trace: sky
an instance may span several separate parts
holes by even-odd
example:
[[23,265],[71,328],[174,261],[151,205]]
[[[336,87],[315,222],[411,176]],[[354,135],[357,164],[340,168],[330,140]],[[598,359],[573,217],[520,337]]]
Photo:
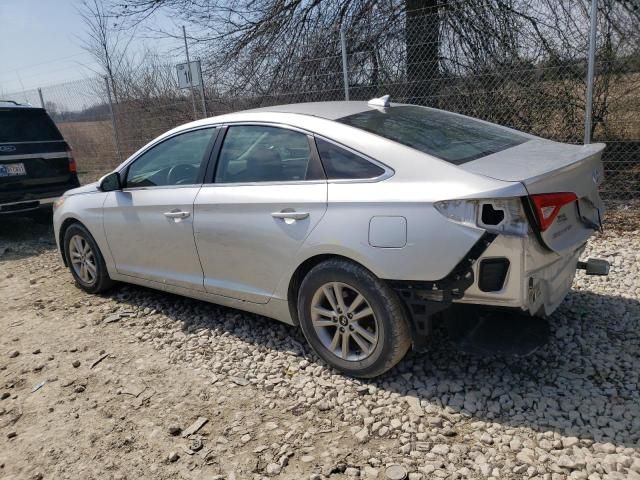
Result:
[[[13,93],[95,76],[98,66],[89,53],[83,50],[81,46],[85,26],[76,10],[81,0],[0,0],[0,94]],[[180,26],[161,16],[155,19],[155,23],[163,27],[178,30]],[[176,40],[153,41],[154,48],[168,49],[176,46]],[[132,44],[133,48],[141,49],[151,42],[140,33]]]

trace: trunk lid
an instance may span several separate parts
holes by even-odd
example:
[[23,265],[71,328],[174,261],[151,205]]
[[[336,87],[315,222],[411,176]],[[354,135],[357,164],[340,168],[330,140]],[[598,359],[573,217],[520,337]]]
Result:
[[[562,206],[553,222],[546,230],[542,231],[538,222],[533,222],[541,240],[548,248],[557,252],[571,251],[583,244],[601,225],[601,219],[603,215],[603,205],[597,189],[603,179],[603,167],[601,159],[605,144],[593,144],[581,146],[559,143],[541,139],[534,139],[515,147],[472,161],[461,166],[465,170],[506,181],[518,181],[524,184],[530,196],[566,192],[575,193],[577,200]],[[533,202],[530,202],[534,212]]]

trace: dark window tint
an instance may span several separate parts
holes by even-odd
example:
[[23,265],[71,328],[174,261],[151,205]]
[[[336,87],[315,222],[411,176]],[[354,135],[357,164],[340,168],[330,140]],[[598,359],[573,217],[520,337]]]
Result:
[[21,142],[48,141],[57,141],[63,139],[56,126],[44,110],[40,109],[6,109],[0,108],[0,143]]
[[384,173],[384,169],[357,155],[349,151],[324,140],[316,138],[316,144],[328,179],[365,179],[378,177]]
[[480,121],[447,112],[415,106],[395,106],[382,111],[375,109],[341,118],[339,122],[362,129],[424,152],[457,165],[513,147],[527,141],[527,137]]
[[309,179],[308,171],[311,158],[308,136],[302,133],[281,128],[262,126],[248,126],[233,126],[228,128],[220,154],[215,179],[216,183],[238,183],[288,181],[299,181]]
[[135,160],[128,169],[126,187],[141,187],[175,185],[189,185],[197,182],[201,166],[205,159],[205,155],[214,129],[208,128],[185,133],[172,137],[149,149]]

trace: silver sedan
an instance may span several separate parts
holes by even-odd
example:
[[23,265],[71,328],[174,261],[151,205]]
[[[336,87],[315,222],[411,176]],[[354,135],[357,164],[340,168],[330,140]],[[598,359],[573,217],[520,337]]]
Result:
[[465,116],[420,106],[390,104],[385,97],[367,102],[323,102],[270,107],[204,119],[175,128],[147,144],[99,182],[69,191],[56,203],[54,222],[57,245],[79,288],[91,293],[103,292],[117,281],[137,284],[264,315],[300,327],[311,346],[324,361],[351,376],[372,377],[387,371],[429,334],[435,315],[456,303],[506,307],[534,315],[550,315],[569,291],[577,267],[598,274],[608,273],[608,264],[599,261],[577,262],[588,238],[601,227],[602,205],[597,190],[602,178],[602,144],[579,146],[554,142]]

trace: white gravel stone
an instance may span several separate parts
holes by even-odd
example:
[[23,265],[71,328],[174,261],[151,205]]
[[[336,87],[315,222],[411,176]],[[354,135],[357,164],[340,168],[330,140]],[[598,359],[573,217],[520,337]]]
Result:
[[[233,451],[253,452],[268,476],[284,475],[298,467],[305,473],[299,478],[311,478],[309,470],[326,465],[344,473],[357,471],[362,478],[382,478],[385,465],[405,465],[411,480],[438,478],[531,478],[539,480],[588,480],[631,479],[640,473],[640,231],[623,233],[607,232],[590,240],[581,258],[604,257],[613,263],[608,278],[590,277],[578,271],[571,293],[550,318],[550,343],[526,358],[493,357],[479,358],[457,352],[439,331],[426,354],[411,353],[392,372],[380,378],[363,382],[347,378],[326,367],[307,346],[302,335],[294,328],[241,312],[125,286],[106,297],[87,297],[98,320],[117,314],[120,320],[96,328],[122,329],[136,346],[142,342],[166,354],[170,362],[189,365],[204,375],[207,394],[226,407],[231,394],[262,399],[261,423],[244,427],[242,418],[224,418],[230,427],[224,442],[208,441],[210,448],[226,448],[221,458]],[[345,441],[361,444],[346,461],[325,445],[337,445]],[[76,351],[84,366],[94,358]],[[51,253],[50,262],[58,262],[57,254]],[[73,388],[58,387],[74,396]],[[5,348],[6,355],[17,346]],[[134,315],[122,313],[131,308]]]
[[369,433],[367,428],[361,428],[355,435],[356,439],[361,443],[366,443],[369,438]]
[[277,475],[281,472],[282,468],[280,464],[276,463],[269,463],[266,468],[266,473],[269,475]]

